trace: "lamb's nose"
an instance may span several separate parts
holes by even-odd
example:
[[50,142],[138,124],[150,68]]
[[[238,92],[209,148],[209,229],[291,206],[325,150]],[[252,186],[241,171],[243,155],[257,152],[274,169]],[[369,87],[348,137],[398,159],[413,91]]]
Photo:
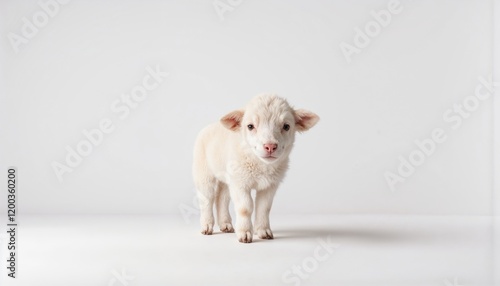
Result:
[[271,154],[272,153],[277,149],[278,145],[276,144],[271,144],[267,143],[269,144],[264,144],[264,148],[267,152],[267,153]]

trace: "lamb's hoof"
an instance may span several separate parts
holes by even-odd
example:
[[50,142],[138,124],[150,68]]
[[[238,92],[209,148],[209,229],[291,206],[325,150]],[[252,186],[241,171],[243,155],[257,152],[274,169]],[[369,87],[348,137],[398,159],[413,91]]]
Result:
[[273,233],[272,233],[271,229],[259,229],[261,230],[257,230],[258,237],[262,239],[274,239]]
[[238,232],[237,233],[238,241],[242,243],[251,243],[253,238],[253,236],[251,232],[249,231],[240,231]]
[[233,233],[234,231],[234,229],[232,225],[230,224],[232,223],[224,223],[220,225],[220,230],[225,233]]
[[202,227],[201,232],[202,234],[207,235],[212,235],[213,231],[213,226],[211,225],[204,225],[206,226]]

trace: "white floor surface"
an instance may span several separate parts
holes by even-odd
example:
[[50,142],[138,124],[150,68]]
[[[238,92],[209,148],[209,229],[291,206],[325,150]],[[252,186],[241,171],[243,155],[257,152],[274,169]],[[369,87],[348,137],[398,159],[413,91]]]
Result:
[[275,240],[262,240],[255,237],[253,244],[238,243],[235,234],[223,234],[218,231],[209,237],[199,234],[197,222],[186,223],[180,216],[21,216],[19,222],[16,279],[7,277],[6,261],[7,253],[6,224],[2,221],[0,285],[62,285],[66,286],[89,285],[141,286],[150,285],[437,285],[447,286],[494,285],[495,273],[499,271],[495,258],[499,244],[494,238],[493,217],[368,216],[271,216]]

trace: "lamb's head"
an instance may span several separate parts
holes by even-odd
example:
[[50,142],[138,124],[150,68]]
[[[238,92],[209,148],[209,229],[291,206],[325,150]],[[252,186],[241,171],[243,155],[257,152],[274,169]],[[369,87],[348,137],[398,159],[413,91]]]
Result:
[[275,163],[288,156],[293,146],[295,138],[295,132],[302,132],[307,130],[314,126],[320,118],[315,114],[309,111],[301,109],[293,109],[286,100],[275,95],[268,94],[264,94],[254,97],[248,104],[245,109],[231,112],[221,119],[221,123],[227,128],[235,132],[240,132],[245,142],[255,155],[265,163]]

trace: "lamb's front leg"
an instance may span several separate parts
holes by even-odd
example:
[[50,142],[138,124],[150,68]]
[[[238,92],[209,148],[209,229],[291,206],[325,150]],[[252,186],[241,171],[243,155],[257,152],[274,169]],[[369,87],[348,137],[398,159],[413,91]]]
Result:
[[251,243],[253,238],[253,230],[251,218],[253,209],[253,201],[251,195],[251,190],[247,189],[230,186],[230,193],[235,207],[236,213],[236,218],[235,231],[237,235],[239,241],[243,243]]
[[256,195],[255,208],[255,227],[257,235],[262,239],[274,239],[273,234],[270,227],[269,216],[274,196],[277,190],[277,186],[263,190],[257,191]]

